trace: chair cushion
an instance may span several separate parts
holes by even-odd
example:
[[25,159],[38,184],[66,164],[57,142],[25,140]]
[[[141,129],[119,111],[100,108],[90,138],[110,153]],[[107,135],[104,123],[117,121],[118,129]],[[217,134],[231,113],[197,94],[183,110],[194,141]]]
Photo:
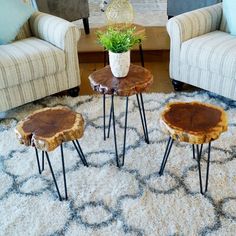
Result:
[[40,78],[54,74],[65,70],[65,56],[64,52],[51,44],[37,38],[32,37],[23,40],[17,41],[11,44],[5,45],[0,45],[0,89],[16,85],[32,80]]
[[16,37],[22,26],[24,25],[35,10],[29,4],[24,2],[20,0],[0,0],[0,40],[1,44],[6,44],[12,42]]
[[195,67],[205,70],[213,72],[211,73],[216,73],[225,77],[231,77],[236,79],[236,37],[224,32],[219,31],[215,31],[210,33],[194,38],[183,43],[181,47],[181,53],[180,57],[181,63]]

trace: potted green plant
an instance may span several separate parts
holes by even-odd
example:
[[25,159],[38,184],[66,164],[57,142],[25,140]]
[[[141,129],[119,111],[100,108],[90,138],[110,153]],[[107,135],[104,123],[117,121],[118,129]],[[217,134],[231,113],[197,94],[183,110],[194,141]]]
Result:
[[97,36],[99,44],[103,46],[105,50],[109,51],[109,59],[111,70],[114,76],[119,78],[127,76],[129,70],[130,64],[130,49],[141,41],[144,37],[143,35],[137,34],[135,32],[135,27],[118,27],[110,26],[104,31],[99,31],[97,32]]

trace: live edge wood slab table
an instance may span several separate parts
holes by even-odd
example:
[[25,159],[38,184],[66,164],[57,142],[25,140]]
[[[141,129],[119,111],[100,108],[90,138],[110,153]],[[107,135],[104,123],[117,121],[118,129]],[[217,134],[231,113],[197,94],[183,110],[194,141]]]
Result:
[[[127,76],[123,78],[118,78],[114,77],[111,71],[110,66],[107,66],[99,70],[92,73],[89,77],[90,83],[93,90],[103,94],[103,116],[104,136],[104,140],[106,140],[106,95],[111,95],[111,103],[109,121],[107,137],[109,138],[111,122],[111,119],[113,122],[113,126],[114,140],[116,160],[117,166],[120,167],[124,165],[125,152],[126,142],[126,136],[128,113],[128,106],[129,96],[136,95],[139,111],[145,138],[146,143],[149,143],[148,131],[147,126],[145,111],[142,93],[147,90],[153,81],[153,77],[150,71],[140,66],[134,65],[131,64],[129,72]],[[114,96],[119,96],[126,97],[125,120],[123,148],[122,161],[121,163],[118,155],[116,133],[116,127],[115,122],[116,120],[115,115]]]
[[[19,122],[15,130],[17,137],[21,144],[28,146],[33,146],[35,150],[39,173],[41,174],[44,169],[44,156],[46,153],[46,158],[58,193],[59,199],[62,200],[62,199],[57,183],[50,160],[48,152],[55,150],[59,145],[61,149],[62,166],[64,183],[65,193],[65,199],[68,200],[66,182],[65,165],[63,149],[63,142],[73,141],[72,142],[82,162],[86,166],[88,166],[87,162],[85,158],[80,145],[78,141],[83,135],[84,131],[84,121],[82,115],[74,112],[67,108],[63,107],[56,107],[52,108],[44,108],[36,111]],[[41,168],[39,159],[38,150],[42,150],[42,168]]]
[[220,107],[209,104],[202,103],[198,102],[175,102],[167,105],[164,110],[161,116],[160,122],[163,129],[170,137],[169,138],[159,173],[161,175],[162,175],[173,144],[174,140],[181,142],[186,142],[192,144],[193,154],[193,158],[197,157],[198,168],[200,185],[200,191],[203,195],[202,181],[201,166],[201,162],[200,164],[202,154],[203,144],[208,144],[208,150],[207,169],[206,174],[205,193],[208,188],[208,183],[210,162],[211,142],[219,138],[222,132],[227,131],[228,124],[226,112]]

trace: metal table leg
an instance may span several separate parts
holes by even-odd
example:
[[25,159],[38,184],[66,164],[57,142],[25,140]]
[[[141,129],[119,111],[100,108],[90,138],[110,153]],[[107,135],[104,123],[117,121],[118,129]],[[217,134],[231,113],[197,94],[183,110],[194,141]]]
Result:
[[159,172],[160,177],[162,175],[163,175],[164,170],[169,156],[174,140],[174,138],[173,140],[170,136],[166,147],[166,148],[163,158],[162,162]]
[[114,95],[112,95],[111,98],[112,102],[111,100],[112,111],[113,109],[112,115],[113,125],[114,139],[115,151],[116,159],[117,167],[120,167],[120,164],[119,159],[117,146],[116,133],[115,119],[115,115],[114,100]]
[[107,95],[103,94],[103,122],[104,136],[104,140],[106,140],[106,117],[105,119],[106,115],[106,96]]
[[199,145],[195,145],[197,146],[197,155],[198,159],[197,157],[198,167],[199,176],[200,190],[201,194],[204,194],[206,191],[207,193],[208,187],[209,174],[210,162],[211,145],[211,142],[209,142],[208,147],[208,151],[207,168],[206,174],[205,187],[205,191],[203,192],[202,179],[201,166],[201,162],[200,164],[201,160],[203,144],[202,143],[199,150]]
[[61,144],[60,148],[61,146],[61,153],[62,163],[63,177],[64,183],[65,197],[66,201],[68,199],[67,190],[66,177],[65,166],[64,157],[63,148],[63,144]]
[[36,147],[35,146],[35,151],[36,157],[38,168],[39,174],[41,174],[41,170],[40,165],[38,151]]
[[[109,138],[110,134],[111,121],[113,124],[113,128],[114,138],[116,161],[118,167],[120,167],[124,165],[125,154],[126,142],[127,127],[128,113],[128,104],[129,98],[127,95],[126,99],[125,118],[124,137],[123,143],[123,147],[122,162],[120,163],[118,152],[117,143],[115,115],[114,95],[111,95],[111,102],[109,118],[108,130],[107,134],[107,138]],[[137,97],[138,104],[141,120],[144,133],[145,140],[149,145],[149,141],[148,132],[146,118],[144,106],[143,98],[141,93],[136,95]],[[105,118],[103,119],[104,123],[103,126],[105,133]],[[103,109],[104,109],[105,106],[104,107],[105,102],[103,98]],[[105,117],[105,114],[104,110],[103,110],[103,114]],[[139,97],[140,95],[140,99]]]
[[[138,94],[136,94],[139,110],[141,120],[144,134],[145,140],[146,143],[149,144],[148,130],[147,127],[146,118],[144,106],[143,100],[142,93]],[[140,95],[140,100],[139,98]]]
[[60,201],[62,201],[62,199],[58,186],[55,176],[53,170],[49,157],[48,152],[44,152],[46,153],[46,156],[49,166],[51,172],[55,185],[59,198]]
[[199,149],[199,145],[197,145],[197,155],[198,159],[197,157],[198,167],[199,176],[200,190],[201,194],[203,194],[202,186],[202,182],[201,169],[201,165],[200,160],[201,162],[202,149],[203,145],[201,145],[200,151]]
[[142,46],[142,41],[140,41],[139,46],[139,50],[141,62],[142,67],[144,67],[144,56]]
[[81,160],[85,167],[86,165],[88,168],[88,164],[84,155],[81,147],[78,141],[79,140],[72,140],[72,142]]
[[120,162],[118,151],[117,144],[116,128],[115,121],[115,112],[114,99],[114,95],[112,95],[111,98],[111,110],[110,115],[112,118],[113,128],[114,138],[115,152],[117,167],[120,167],[124,165],[125,156],[126,146],[126,138],[127,130],[128,112],[128,104],[129,98],[127,95],[126,99],[126,103],[125,120],[124,134],[123,145],[122,162]]

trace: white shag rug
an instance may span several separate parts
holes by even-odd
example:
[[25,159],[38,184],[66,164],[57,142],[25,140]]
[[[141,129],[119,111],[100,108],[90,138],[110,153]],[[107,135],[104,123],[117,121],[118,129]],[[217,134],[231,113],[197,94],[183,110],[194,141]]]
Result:
[[[145,26],[165,26],[167,21],[167,0],[130,0],[131,5],[132,4],[135,14],[135,23],[138,24]],[[104,12],[101,11],[100,2],[101,4],[102,0],[89,0],[89,8],[90,12],[89,23],[91,28],[95,28],[103,26],[106,24],[106,20]],[[83,25],[82,20],[79,20],[74,22],[79,28],[83,28]]]
[[[140,235],[150,236],[163,235],[235,235],[236,227],[236,102],[228,100],[203,92],[163,94],[144,94],[144,98],[149,132],[150,141],[149,145],[144,142],[142,129],[135,96],[131,98],[129,109],[126,158],[124,168],[118,169],[115,164],[113,134],[107,141],[103,141],[102,114],[102,96],[81,96],[76,98],[66,97],[50,97],[21,107],[6,113],[1,113],[0,135],[0,235],[39,235],[120,236],[127,235],[131,236]],[[47,106],[55,106],[59,104],[67,106],[83,114],[86,124],[84,137],[79,141],[89,164],[88,168],[83,166],[71,144],[65,145],[65,162],[66,166],[69,200],[60,202],[47,164],[42,175],[38,174],[37,166],[34,149],[19,145],[15,138],[14,127],[18,121],[35,110]],[[191,145],[185,144],[174,144],[163,176],[159,177],[158,173],[168,137],[161,132],[159,125],[159,116],[164,104],[175,100],[186,101],[196,100],[220,105],[227,111],[229,118],[229,130],[221,136],[219,140],[213,142],[208,193],[204,196],[199,193],[199,182],[196,162],[192,157]],[[121,151],[123,132],[125,99],[116,98],[117,133]],[[62,177],[60,154],[58,150],[50,154],[61,192],[64,193]],[[206,166],[206,152],[204,148],[204,157],[201,164],[204,171]]]

